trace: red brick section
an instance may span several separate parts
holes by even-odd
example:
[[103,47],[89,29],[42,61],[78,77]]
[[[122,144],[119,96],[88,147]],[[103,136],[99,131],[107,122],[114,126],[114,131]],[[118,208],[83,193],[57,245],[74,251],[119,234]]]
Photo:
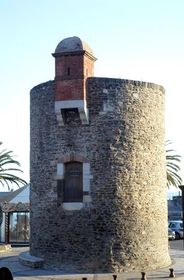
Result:
[[85,82],[88,77],[92,77],[94,74],[94,59],[91,59],[84,51],[79,53],[73,54],[61,54],[60,56],[56,56],[55,61],[55,71],[56,75],[55,78],[56,82],[56,86],[55,101],[74,100],[84,100],[86,96]]

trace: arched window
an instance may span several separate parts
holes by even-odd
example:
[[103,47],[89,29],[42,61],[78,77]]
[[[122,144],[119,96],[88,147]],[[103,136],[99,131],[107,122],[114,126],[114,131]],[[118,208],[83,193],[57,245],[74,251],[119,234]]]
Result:
[[82,202],[83,200],[83,164],[80,162],[72,161],[74,162],[69,162],[65,163],[64,181],[63,198],[63,202]]
[[73,154],[66,155],[60,158],[57,164],[57,170],[54,176],[57,181],[57,203],[58,207],[62,206],[63,209],[68,211],[81,210],[85,205],[90,204],[92,200],[90,192],[90,181],[93,177],[90,172],[90,163],[82,156],[77,154],[71,153]]

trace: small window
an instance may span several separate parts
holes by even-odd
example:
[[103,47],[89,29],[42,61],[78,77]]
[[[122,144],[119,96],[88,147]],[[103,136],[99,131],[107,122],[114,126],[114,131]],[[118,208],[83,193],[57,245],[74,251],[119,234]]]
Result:
[[70,76],[70,68],[67,68],[67,75]]
[[69,162],[65,164],[65,169],[63,197],[63,202],[82,202],[83,200],[83,185],[82,180],[83,176],[82,171],[82,163],[78,162]]

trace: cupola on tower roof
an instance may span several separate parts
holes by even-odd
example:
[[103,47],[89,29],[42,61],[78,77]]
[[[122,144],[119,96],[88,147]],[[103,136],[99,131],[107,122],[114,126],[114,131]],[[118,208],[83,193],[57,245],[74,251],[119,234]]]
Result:
[[57,116],[58,124],[60,125],[64,125],[64,121],[63,116],[66,110],[70,110],[77,109],[79,113],[82,124],[88,124],[88,114],[86,92],[86,82],[88,77],[94,77],[94,63],[96,60],[91,49],[86,42],[82,41],[78,36],[74,36],[63,39],[57,46],[53,55],[55,58],[55,80],[56,84],[55,97],[55,111]]
[[69,52],[74,52],[85,51],[93,56],[93,52],[92,50],[86,42],[81,40],[79,37],[75,36],[67,38],[66,38],[61,41],[57,46],[55,50],[55,54],[59,54]]

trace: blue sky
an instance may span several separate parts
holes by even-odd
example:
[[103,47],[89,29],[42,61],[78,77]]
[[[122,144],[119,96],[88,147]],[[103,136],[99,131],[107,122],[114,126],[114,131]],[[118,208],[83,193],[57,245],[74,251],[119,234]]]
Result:
[[[56,46],[62,39],[72,36],[78,36],[89,44],[98,59],[95,66],[95,76],[121,78],[148,81],[163,85],[166,90],[166,139],[172,140],[174,149],[184,157],[184,134],[182,130],[182,124],[184,117],[184,99],[183,84],[184,62],[184,0],[178,0],[108,0],[79,1],[53,0],[0,0],[0,31],[1,41],[0,64],[0,128],[1,134],[0,139],[3,143],[3,147],[13,151],[21,163],[24,173],[23,177],[29,181],[29,92],[32,87],[38,84],[54,78],[54,59],[51,55],[54,51]],[[182,177],[184,173],[184,167],[182,161]]]

